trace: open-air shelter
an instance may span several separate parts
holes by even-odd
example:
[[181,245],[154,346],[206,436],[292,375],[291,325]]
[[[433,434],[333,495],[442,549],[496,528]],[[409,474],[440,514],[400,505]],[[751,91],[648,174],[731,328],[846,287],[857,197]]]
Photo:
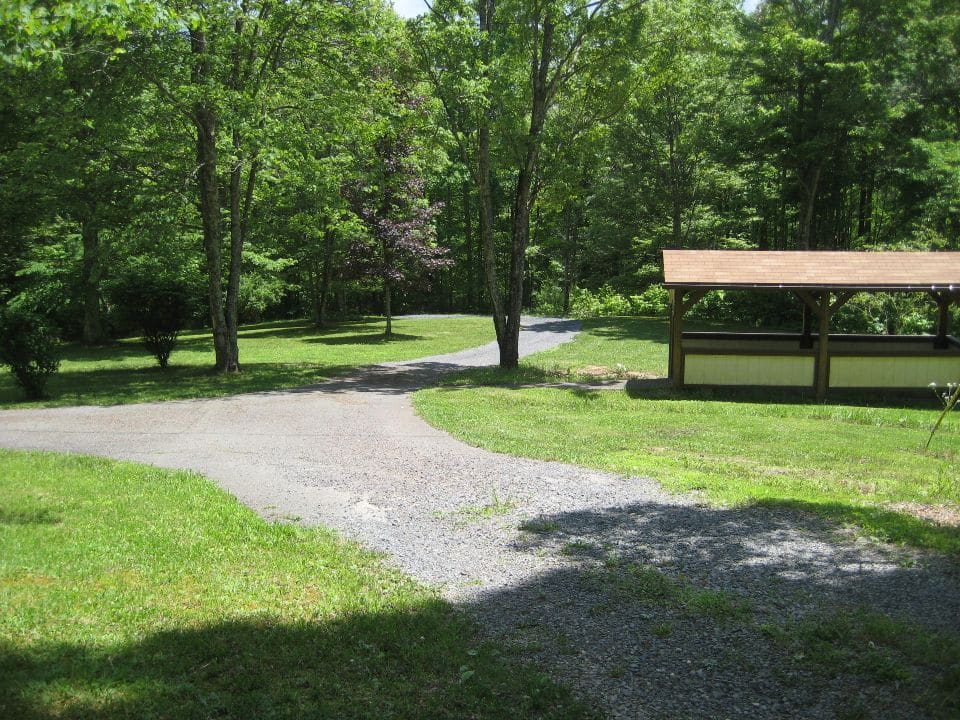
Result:
[[[950,333],[950,306],[960,302],[960,252],[730,251],[663,250],[665,286],[671,295],[671,314],[669,375],[673,385],[771,386],[811,388],[822,398],[829,388],[911,389],[960,381],[960,341]],[[684,332],[684,315],[710,290],[728,290],[791,293],[804,305],[804,327],[797,333],[737,332]],[[861,293],[921,293],[929,296],[938,307],[936,334],[927,336],[831,335],[831,316],[856,294]]]

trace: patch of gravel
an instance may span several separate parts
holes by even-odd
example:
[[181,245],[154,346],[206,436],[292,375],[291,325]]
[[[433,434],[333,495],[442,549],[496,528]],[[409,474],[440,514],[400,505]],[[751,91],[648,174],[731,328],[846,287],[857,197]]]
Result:
[[[415,417],[409,394],[453,370],[497,362],[494,344],[460,353],[363,369],[352,376],[305,388],[214,399],[109,407],[0,411],[0,445],[91,453],[202,472],[266,517],[328,526],[388,554],[401,569],[432,585],[478,620],[484,634],[507,643],[519,656],[548,669],[617,718],[830,718],[863,691],[885,708],[885,717],[917,717],[905,695],[845,676],[825,677],[792,662],[758,630],[765,623],[780,623],[822,611],[865,607],[942,630],[960,627],[960,580],[954,560],[857,539],[807,515],[768,509],[720,509],[665,492],[654,480],[616,475],[555,463],[513,458],[465,445]],[[637,578],[637,567],[665,578],[670,586],[709,590],[748,607],[743,616],[719,618],[691,611],[684,603],[649,596]],[[572,339],[579,326],[570,320],[525,319],[523,355]]]

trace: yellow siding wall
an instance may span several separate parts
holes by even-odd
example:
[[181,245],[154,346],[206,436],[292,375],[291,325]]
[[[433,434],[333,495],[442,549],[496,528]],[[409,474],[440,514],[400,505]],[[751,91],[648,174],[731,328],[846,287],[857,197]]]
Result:
[[814,360],[813,356],[714,355],[686,354],[685,358],[684,371],[684,383],[692,385],[752,385],[775,386],[812,386],[814,379]]
[[949,356],[935,357],[870,357],[844,356],[831,358],[830,375],[830,387],[903,388],[922,388],[934,383],[942,386],[960,380],[960,356],[953,354]]

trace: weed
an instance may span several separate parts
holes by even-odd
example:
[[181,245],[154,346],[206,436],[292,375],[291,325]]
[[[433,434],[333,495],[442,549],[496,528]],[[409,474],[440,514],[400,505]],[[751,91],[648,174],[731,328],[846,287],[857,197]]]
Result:
[[706,617],[718,621],[724,621],[744,617],[749,611],[749,604],[725,591],[709,590],[691,591],[686,600],[686,610],[696,616]]
[[674,629],[672,624],[668,622],[662,622],[654,625],[651,631],[655,636],[662,638],[668,637],[672,634]]
[[540,519],[530,519],[522,522],[518,528],[522,531],[542,535],[550,534],[558,531],[561,527],[559,522],[550,520]]

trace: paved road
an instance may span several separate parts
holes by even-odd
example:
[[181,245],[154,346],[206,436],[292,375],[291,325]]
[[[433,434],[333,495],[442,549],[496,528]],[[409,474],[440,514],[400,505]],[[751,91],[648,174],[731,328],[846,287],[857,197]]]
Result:
[[[410,393],[454,369],[496,363],[496,348],[494,344],[460,353],[363,369],[350,376],[307,388],[210,399],[136,405],[0,411],[0,446],[88,453],[202,472],[264,516],[327,525],[387,553],[402,569],[431,584],[475,615],[490,635],[507,640],[599,702],[616,717],[832,717],[852,690],[849,677],[811,681],[783,670],[784,658],[755,631],[759,622],[774,622],[825,609],[866,607],[925,622],[936,629],[960,627],[960,586],[953,561],[843,537],[808,516],[762,509],[716,509],[664,492],[656,482],[552,463],[506,457],[465,445],[421,421],[411,409]],[[714,622],[662,603],[635,602],[636,565],[658,568],[672,578],[742,598],[753,610],[749,622]],[[570,340],[578,328],[571,320],[527,319],[520,347],[524,355]],[[869,688],[887,704],[887,717],[910,716],[914,709],[899,694]],[[519,529],[532,518],[538,533]],[[477,512],[495,505],[498,513]]]

